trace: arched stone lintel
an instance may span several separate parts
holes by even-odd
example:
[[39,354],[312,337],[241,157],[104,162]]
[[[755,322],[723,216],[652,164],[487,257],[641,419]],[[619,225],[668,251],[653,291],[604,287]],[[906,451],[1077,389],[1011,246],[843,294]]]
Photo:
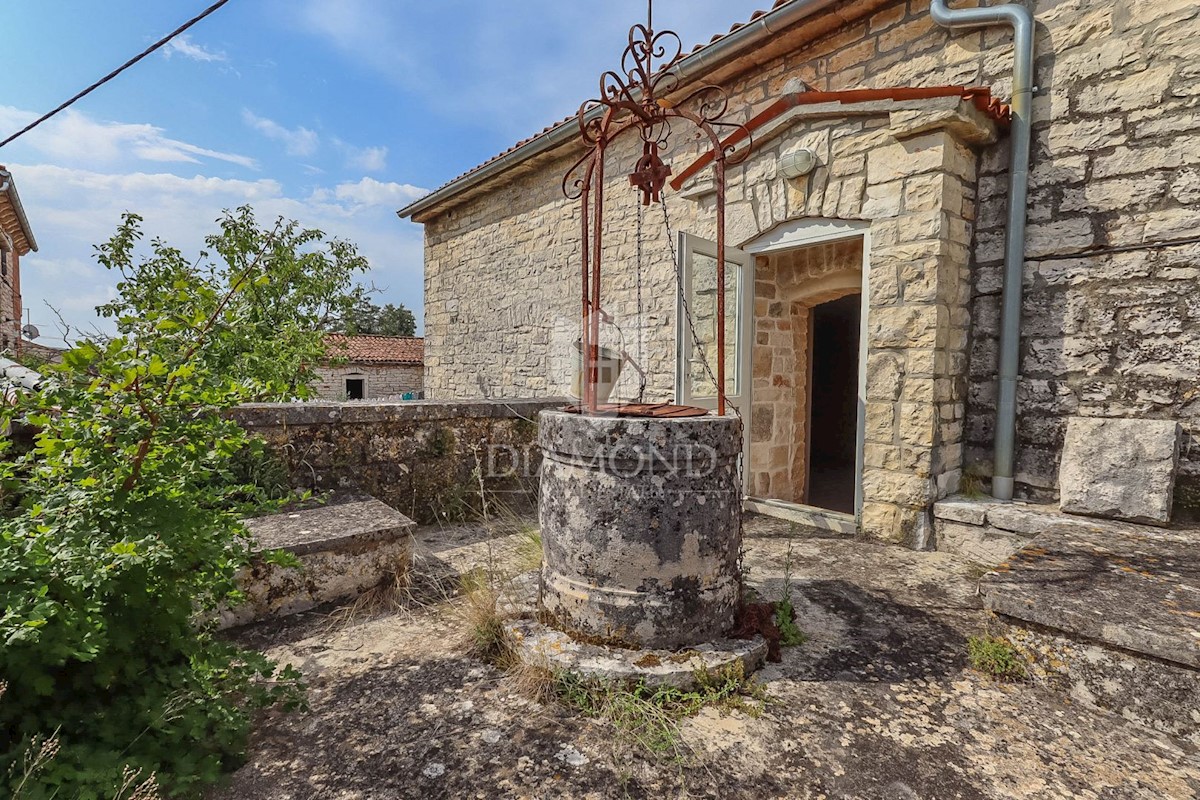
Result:
[[785,301],[799,303],[809,308],[862,292],[862,269],[844,269],[820,276],[805,282],[784,296]]

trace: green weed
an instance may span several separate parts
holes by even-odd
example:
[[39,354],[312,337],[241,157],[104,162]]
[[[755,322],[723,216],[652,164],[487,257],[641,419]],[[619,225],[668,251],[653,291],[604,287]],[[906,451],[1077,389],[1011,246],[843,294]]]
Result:
[[1012,644],[1005,638],[989,635],[981,635],[968,638],[968,657],[972,667],[998,680],[1023,680],[1029,675],[1024,660]]

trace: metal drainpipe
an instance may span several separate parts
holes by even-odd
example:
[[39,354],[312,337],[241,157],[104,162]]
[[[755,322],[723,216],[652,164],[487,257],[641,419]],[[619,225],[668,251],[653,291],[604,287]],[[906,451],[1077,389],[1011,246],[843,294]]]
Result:
[[1034,66],[1034,22],[1032,13],[1026,7],[1012,3],[989,8],[949,9],[946,0],[931,0],[930,13],[936,23],[954,30],[1010,24],[1014,32],[1014,60],[1012,102],[1010,185],[1002,299],[998,402],[995,427],[992,493],[997,500],[1009,501],[1013,499],[1017,388],[1030,155]]

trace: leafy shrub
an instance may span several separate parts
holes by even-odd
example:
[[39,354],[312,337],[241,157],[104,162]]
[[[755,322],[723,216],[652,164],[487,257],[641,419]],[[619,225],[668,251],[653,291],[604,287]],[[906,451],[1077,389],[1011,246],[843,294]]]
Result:
[[[168,796],[193,796],[241,757],[254,708],[302,703],[298,673],[217,638],[206,619],[219,603],[235,598],[235,572],[248,561],[250,542],[240,517],[248,510],[279,502],[279,482],[256,483],[263,452],[225,413],[242,402],[305,397],[323,348],[319,331],[327,317],[339,312],[354,273],[365,265],[352,246],[281,220],[270,230],[259,228],[249,208],[224,216],[220,232],[206,239],[209,250],[193,262],[158,239],[139,257],[140,217],[127,214],[113,239],[97,248],[100,263],[121,275],[117,299],[98,310],[115,321],[116,336],[82,342],[64,355],[63,364],[46,368],[43,388],[0,411],[0,429],[19,422],[39,429],[28,451],[0,439],[0,676],[9,686],[0,708],[0,757],[9,768],[0,772],[0,786],[13,791],[19,777],[26,800],[111,797],[134,775],[154,775]],[[59,746],[55,755],[28,781],[14,767],[31,745],[53,732]]]

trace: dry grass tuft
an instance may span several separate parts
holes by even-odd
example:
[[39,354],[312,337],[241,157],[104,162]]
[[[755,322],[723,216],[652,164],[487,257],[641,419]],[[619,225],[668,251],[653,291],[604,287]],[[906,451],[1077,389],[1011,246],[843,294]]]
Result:
[[525,525],[516,534],[518,541],[516,554],[517,558],[516,568],[522,572],[527,572],[540,570],[543,562],[543,542],[539,528]]
[[411,621],[420,615],[440,606],[453,597],[457,590],[453,582],[442,576],[423,571],[417,561],[410,565],[398,563],[380,584],[360,595],[353,603],[337,608],[329,614],[325,632],[333,632],[380,616],[399,615]]

